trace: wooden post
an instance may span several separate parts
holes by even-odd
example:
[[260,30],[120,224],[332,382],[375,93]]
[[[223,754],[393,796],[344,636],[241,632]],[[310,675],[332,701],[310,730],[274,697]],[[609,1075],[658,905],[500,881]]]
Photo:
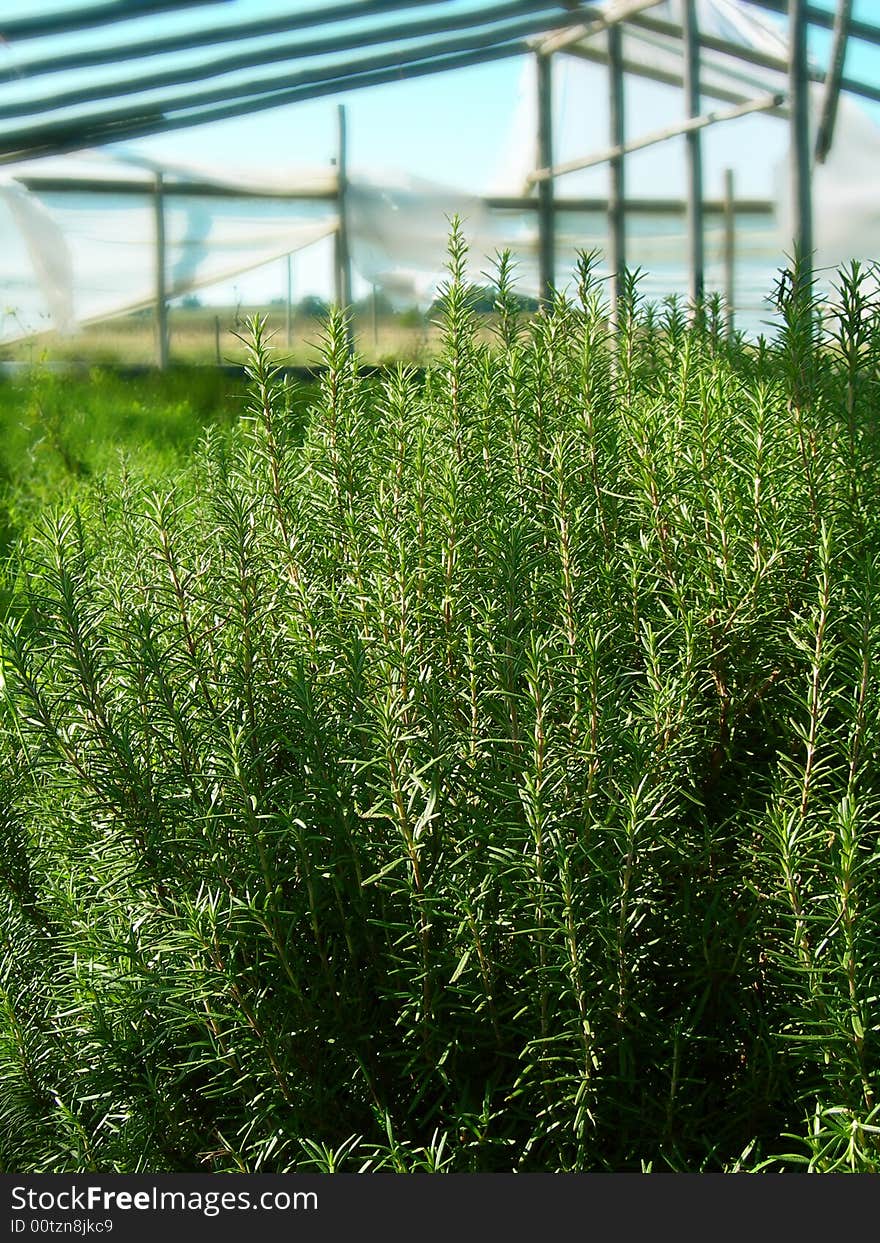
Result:
[[[539,272],[539,292],[542,302],[548,302],[555,282],[555,234],[553,177],[550,176],[538,184]],[[536,53],[538,110],[538,166],[552,169],[553,156],[552,77],[552,56]]]
[[286,289],[286,317],[285,321],[286,333],[286,345],[289,351],[292,345],[292,260],[291,255],[289,252],[286,258],[286,274],[287,278]]
[[736,229],[736,211],[734,173],[729,167],[724,173],[724,204],[723,209],[724,231],[723,253],[724,263],[724,291],[726,333],[729,341],[733,339],[735,327],[735,273],[736,251],[735,247]]
[[[338,227],[336,237],[336,296],[338,305],[350,314],[352,301],[351,267],[347,215],[347,196],[348,186],[347,163],[347,123],[345,106],[340,104],[337,109],[338,129],[338,151],[337,166],[338,188]],[[353,323],[349,318],[348,334],[350,349],[354,347]]]
[[[622,273],[626,265],[625,179],[624,156],[623,152],[609,161],[609,192],[608,203],[610,284],[609,297],[609,326],[613,332],[617,326],[617,315]],[[622,34],[618,24],[608,28],[607,39],[609,78],[609,113],[610,121],[609,138],[612,148],[622,148],[625,144],[625,85],[622,48]]]
[[809,86],[807,58],[807,37],[808,21],[806,0],[789,0],[789,89],[790,111],[790,169],[792,213],[794,225],[794,248],[801,265],[800,269],[802,281],[809,285],[812,277],[813,231],[810,140],[809,133]]
[[[705,277],[704,272],[703,192],[701,132],[693,129],[686,134],[687,166],[687,221],[689,268],[689,298],[692,314],[697,315],[703,302]],[[683,15],[684,47],[684,79],[685,101],[688,118],[697,118],[700,113],[700,50],[696,0],[685,0]]]
[[163,178],[161,172],[156,172],[154,186],[155,256],[155,315],[156,337],[156,365],[161,370],[167,369],[169,352],[168,315],[166,285],[166,246]]

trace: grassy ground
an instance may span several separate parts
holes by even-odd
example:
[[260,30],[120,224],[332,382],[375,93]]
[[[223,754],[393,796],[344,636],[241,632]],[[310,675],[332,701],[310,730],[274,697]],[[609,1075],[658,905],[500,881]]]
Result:
[[178,468],[207,426],[231,427],[244,406],[245,381],[211,368],[183,369],[132,376],[94,368],[82,373],[57,373],[39,367],[18,375],[0,378],[0,550],[5,550],[41,508],[69,497],[107,475],[115,475],[124,462],[158,479]]
[[[258,312],[266,316],[280,360],[296,365],[310,365],[319,359],[322,321],[311,317],[293,316],[289,345],[285,313],[277,307],[172,309],[169,316],[171,361],[183,364],[200,364],[221,362],[242,363],[246,357],[246,347],[239,338],[246,318]],[[151,312],[124,317],[85,328],[68,338],[49,332],[31,340],[0,348],[0,359],[35,362],[76,360],[92,363],[152,364],[155,359],[155,327]],[[354,322],[359,350],[367,363],[399,358],[417,363],[435,351],[440,334],[436,327],[414,321],[412,316],[382,316],[375,325],[369,316],[361,316]]]

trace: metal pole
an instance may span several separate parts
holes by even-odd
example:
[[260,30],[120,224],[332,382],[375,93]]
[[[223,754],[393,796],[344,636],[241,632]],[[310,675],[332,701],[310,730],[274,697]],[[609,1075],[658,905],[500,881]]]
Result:
[[[692,313],[696,314],[703,301],[705,280],[704,275],[703,194],[701,133],[695,129],[687,132],[687,221],[689,264],[689,297]],[[684,21],[684,83],[686,108],[689,119],[700,115],[700,51],[696,4],[696,0],[685,0],[683,15]]]
[[291,254],[288,253],[286,260],[286,273],[287,277],[286,300],[286,345],[289,350],[292,345],[292,267]]
[[832,48],[830,56],[821,116],[817,131],[815,150],[817,163],[824,163],[832,144],[844,67],[852,9],[852,0],[838,0],[835,18]]
[[[338,228],[336,236],[336,257],[337,277],[336,284],[337,302],[339,306],[350,313],[352,300],[351,266],[347,214],[347,197],[348,185],[347,162],[347,122],[345,106],[340,104],[337,109],[338,133],[338,156],[337,165],[338,187]],[[349,344],[353,348],[354,343],[353,324],[349,318],[348,329]]]
[[791,119],[790,124],[790,167],[792,211],[794,222],[794,245],[800,264],[801,279],[809,285],[812,274],[813,234],[811,168],[811,157],[809,133],[809,82],[807,74],[807,32],[808,26],[807,5],[805,0],[789,0],[789,91]]
[[[548,302],[555,282],[555,245],[554,190],[552,175],[538,185],[539,269],[539,289],[541,301]],[[538,105],[538,163],[540,167],[552,168],[553,160],[552,79],[552,56],[538,53],[536,57]]]
[[729,167],[724,173],[724,242],[723,246],[724,262],[724,289],[726,333],[729,340],[733,339],[735,327],[735,261],[736,211],[734,173]]
[[625,189],[624,147],[625,143],[625,86],[621,29],[614,25],[608,28],[607,39],[609,78],[609,94],[610,140],[612,147],[621,151],[609,161],[609,192],[608,203],[610,283],[609,300],[609,326],[613,332],[617,325],[617,316],[622,274],[626,264]]
[[168,318],[166,287],[166,247],[163,178],[160,171],[155,174],[154,189],[155,249],[155,312],[156,334],[156,362],[159,369],[167,369],[169,349]]

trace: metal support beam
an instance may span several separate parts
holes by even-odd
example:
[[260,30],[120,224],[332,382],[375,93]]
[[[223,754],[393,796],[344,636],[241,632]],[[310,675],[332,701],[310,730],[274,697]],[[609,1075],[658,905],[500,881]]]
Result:
[[[138,56],[125,79],[96,80],[96,75],[69,88],[44,90],[37,97],[0,99],[0,118],[26,118],[27,123],[39,113],[55,113],[66,108],[97,104],[104,100],[112,100],[117,111],[127,96],[220,80],[231,74],[262,66],[284,65],[283,73],[254,79],[242,93],[251,94],[293,84],[301,63],[330,56],[338,60],[345,53],[360,52],[379,45],[400,44],[395,59],[403,61],[409,56],[412,41],[450,35],[458,42],[466,35],[471,46],[488,46],[545,31],[548,25],[577,22],[579,15],[543,11],[560,9],[562,0],[506,0],[502,3],[415,21],[394,20],[373,29],[365,29],[361,21],[356,28],[310,40],[299,35],[289,40],[281,38],[263,39],[256,48],[248,39],[232,54],[184,61],[173,57],[156,70],[154,58],[148,59],[144,70],[137,42],[129,45],[128,53],[120,52],[117,64]],[[164,109],[174,105],[171,98],[160,104]]]
[[750,101],[727,110],[710,112],[703,115],[647,134],[637,139],[610,147],[586,157],[554,165],[552,169],[537,169],[526,178],[529,184],[537,183],[550,177],[558,177],[574,171],[579,171],[612,161],[619,157],[694,131],[722,122],[736,119],[758,112],[774,110],[784,103],[784,94],[776,94]]
[[[539,273],[540,298],[545,302],[549,300],[555,281],[555,239],[554,192],[552,179],[548,179],[538,185]],[[536,53],[538,111],[538,164],[552,168],[553,156],[552,71],[552,56]]]
[[[679,217],[684,215],[686,206],[682,200],[634,198],[626,200],[627,213]],[[533,212],[539,207],[536,199],[524,195],[512,196],[493,195],[480,198],[480,202],[492,210],[515,212]],[[554,208],[557,213],[603,213],[607,211],[607,197],[554,198]],[[744,213],[765,215],[769,218],[775,214],[776,206],[772,199],[738,199],[737,209]],[[704,201],[705,214],[722,215],[724,208],[723,199]]]
[[735,309],[736,213],[734,171],[728,167],[724,175],[724,238],[723,242],[725,319],[726,333],[729,340],[733,339],[735,328]]
[[286,315],[285,319],[286,339],[286,346],[289,350],[292,345],[292,289],[293,285],[292,262],[292,256],[289,252],[286,257]]
[[[687,222],[689,265],[689,299],[693,313],[697,313],[704,297],[704,260],[702,160],[701,135],[699,129],[693,128],[686,133],[687,155]],[[684,67],[685,103],[688,120],[698,119],[700,112],[700,55],[696,0],[685,0],[683,13],[684,23]]]
[[3,17],[2,40],[11,44],[35,38],[56,36],[163,13],[173,9],[193,8],[215,3],[229,3],[229,0],[141,0],[137,5],[117,3],[113,0],[102,0],[98,3],[71,8],[64,12],[33,16]]
[[[351,264],[350,257],[347,206],[348,175],[347,170],[347,120],[345,106],[340,104],[337,108],[338,140],[337,172],[338,182],[338,226],[336,236],[336,299],[339,306],[350,312],[352,301]],[[349,342],[353,347],[353,324],[349,321]]]
[[789,92],[791,116],[790,160],[791,198],[795,249],[802,264],[802,276],[807,283],[810,279],[813,249],[812,191],[811,178],[811,154],[809,128],[809,82],[807,74],[807,5],[805,0],[789,0]]
[[[402,50],[299,70],[199,91],[195,103],[192,91],[148,103],[139,102],[107,108],[71,119],[49,120],[0,135],[0,152],[21,159],[81,148],[101,142],[130,140],[153,132],[193,126],[348,90],[416,77],[524,54],[531,50],[524,37],[517,37],[512,22],[502,30],[447,40],[435,40]],[[517,24],[521,31],[535,27],[536,18]]]
[[156,340],[156,362],[159,370],[167,369],[169,352],[168,315],[166,285],[166,241],[163,178],[161,173],[157,173],[154,183],[155,259],[155,318]]
[[[763,51],[741,45],[701,30],[699,34],[700,47],[708,51],[715,52],[739,61],[786,74],[788,66],[787,58],[781,58]],[[683,26],[650,13],[637,13],[627,19],[633,27],[681,43],[684,37]],[[841,91],[880,103],[880,85],[842,75],[840,83]],[[822,83],[826,81],[826,74],[817,68],[809,67],[808,72],[811,81]],[[730,92],[711,91],[703,82],[703,96],[711,95],[716,98],[733,98]],[[857,38],[858,22],[849,20],[849,35]],[[583,45],[576,47],[566,47],[565,51],[570,54],[583,53]],[[681,79],[676,83],[669,74],[655,79],[681,85]],[[633,62],[629,67],[629,72],[640,73],[640,67]],[[643,77],[655,77],[650,70],[643,71]],[[594,59],[599,59],[602,53],[594,54]]]
[[[853,37],[880,46],[880,25],[865,21],[853,20],[850,24],[850,33]],[[834,13],[806,4],[806,21],[824,29],[832,29],[834,24]],[[789,11],[789,0],[749,0],[759,7],[783,15]]]
[[[180,33],[113,43],[90,41],[76,50],[29,58],[0,68],[0,82],[26,80],[35,76],[103,65],[118,65],[127,60],[139,60],[175,52],[204,48],[212,50],[225,43],[241,43],[248,39],[271,38],[334,23],[389,15],[398,10],[416,7],[412,0],[346,0],[346,2],[315,7],[304,13],[287,14],[243,22],[201,23],[197,29],[190,28]],[[418,5],[440,4],[443,0],[415,0]],[[59,33],[57,17],[52,19],[54,35]],[[4,22],[4,36],[9,38],[8,22]],[[180,7],[176,0],[167,7]]]
[[[680,74],[646,65],[638,60],[624,57],[624,70],[628,74],[683,89],[684,81]],[[733,104],[743,104],[751,102],[750,96],[704,81],[701,93],[704,98],[715,99]],[[604,49],[593,46],[580,45],[567,48],[565,54],[593,63],[607,64],[607,54]],[[786,120],[788,115],[783,107],[772,111],[774,115]]]
[[619,26],[613,25],[608,30],[609,137],[616,151],[609,163],[609,186],[608,209],[610,282],[609,295],[609,326],[613,332],[617,325],[621,277],[626,265],[626,200],[624,159],[625,131],[625,83],[621,32]]
[[816,136],[815,155],[817,163],[824,163],[832,144],[843,74],[852,9],[852,0],[838,0],[835,16],[834,32],[821,114]]

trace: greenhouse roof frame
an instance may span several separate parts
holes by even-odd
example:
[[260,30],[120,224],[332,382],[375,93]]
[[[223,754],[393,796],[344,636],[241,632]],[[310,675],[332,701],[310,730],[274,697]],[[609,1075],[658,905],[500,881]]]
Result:
[[[812,242],[811,156],[807,97],[811,81],[825,86],[814,156],[821,163],[830,149],[840,93],[880,102],[880,85],[844,75],[844,54],[850,38],[880,45],[880,26],[852,19],[852,0],[838,0],[833,14],[803,0],[721,0],[727,7],[788,16],[788,30],[747,45],[699,27],[699,0],[683,0],[663,17],[654,12],[662,0],[463,0],[450,12],[451,0],[347,0],[308,9],[291,0],[287,14],[248,21],[214,21],[186,31],[44,54],[38,37],[138,20],[170,8],[226,6],[230,0],[100,0],[54,18],[51,14],[7,23],[3,33],[29,43],[21,63],[0,69],[0,80],[18,88],[62,72],[75,75],[70,89],[0,102],[0,164],[10,164],[200,125],[358,89],[523,56],[533,57],[538,69],[538,159],[520,198],[506,197],[537,212],[542,296],[548,297],[554,282],[554,212],[571,206],[554,195],[554,180],[568,171],[607,162],[610,168],[611,306],[615,306],[617,277],[626,264],[624,215],[632,203],[625,194],[624,159],[628,153],[679,134],[686,141],[691,302],[696,305],[703,293],[702,221],[708,206],[702,191],[701,130],[761,110],[789,122],[792,134],[790,165],[795,241],[808,273]],[[554,164],[551,65],[559,53],[607,65],[611,123],[608,146],[561,165]],[[625,134],[623,81],[628,74],[681,88],[686,102],[682,122],[635,139]],[[808,63],[806,38],[810,24],[833,31],[828,74]],[[123,64],[135,69],[130,79],[75,78],[80,71]],[[337,190],[340,236],[345,230],[345,161],[339,160]],[[734,106],[723,111],[701,112],[701,99],[718,99]],[[235,76],[259,65],[275,66],[273,72],[245,79]],[[626,51],[633,40],[657,53],[644,59]],[[166,53],[172,59],[157,72],[146,62]],[[157,230],[161,233],[161,174],[157,175]],[[218,54],[232,42],[240,44],[233,53]],[[39,176],[22,178],[22,185],[39,183]],[[257,39],[273,39],[269,46],[255,46]]]
[[[544,32],[542,52],[557,50],[582,51],[593,35],[617,23],[682,39],[685,31],[648,13],[658,0],[618,0],[602,5],[571,0],[506,0],[456,13],[441,12],[445,0],[350,0],[321,8],[291,10],[286,16],[258,21],[223,23],[182,34],[45,57],[29,57],[0,74],[0,80],[26,82],[48,74],[107,64],[132,63],[158,54],[218,48],[225,43],[321,27],[320,38],[304,45],[300,40],[146,74],[128,81],[92,81],[55,96],[14,100],[0,107],[0,162],[28,159],[230,118],[316,97],[526,54],[527,41]],[[22,29],[27,39],[101,23],[135,20],[170,7],[170,0],[136,0],[135,4],[104,1],[53,19],[49,16],[21,19],[5,24],[14,45]],[[802,11],[803,20],[831,30],[835,17],[806,3],[786,4],[785,0],[745,0],[746,5],[770,12]],[[880,87],[842,75],[842,61],[829,100],[841,91],[880,101]],[[842,46],[851,37],[880,44],[880,27],[847,16]],[[390,19],[375,28],[331,35],[322,30],[358,18]],[[256,64],[277,64],[279,72],[244,82],[223,80],[229,75]],[[718,46],[721,41],[698,33],[699,48],[726,52],[758,65],[761,55]],[[220,79],[219,84],[193,94],[157,94],[166,87]],[[340,59],[358,47],[385,44],[389,50],[380,55]],[[298,60],[328,57],[330,62],[301,70],[292,79],[288,67]],[[46,121],[5,126],[1,122],[49,113]],[[108,105],[73,118],[64,112],[102,102]],[[183,7],[226,4],[230,0],[186,0]],[[401,24],[397,15],[406,10],[431,11]],[[745,103],[749,96],[726,95],[730,103]],[[629,61],[625,72],[640,74],[640,65]],[[603,51],[586,48],[587,55],[600,60]],[[825,75],[806,69],[811,80],[822,81]],[[139,103],[122,103],[128,97],[146,95]],[[438,42],[437,33],[454,36]]]

